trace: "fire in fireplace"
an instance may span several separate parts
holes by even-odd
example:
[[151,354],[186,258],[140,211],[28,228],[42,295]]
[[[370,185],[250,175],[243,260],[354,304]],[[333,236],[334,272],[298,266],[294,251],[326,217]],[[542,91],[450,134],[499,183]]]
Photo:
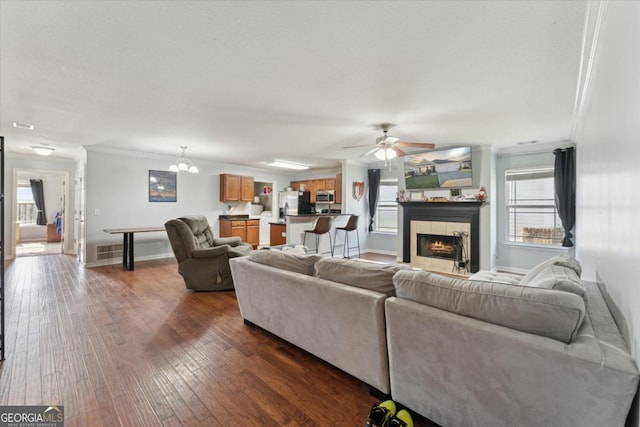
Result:
[[418,256],[439,258],[446,259],[456,259],[457,249],[457,245],[456,238],[453,236],[437,235],[431,234],[417,234],[418,244],[417,246]]

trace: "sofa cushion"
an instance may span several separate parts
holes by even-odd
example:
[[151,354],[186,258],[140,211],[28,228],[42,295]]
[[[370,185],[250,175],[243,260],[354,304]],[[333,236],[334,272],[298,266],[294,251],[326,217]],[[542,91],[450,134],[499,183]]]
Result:
[[489,282],[497,282],[511,284],[519,284],[523,277],[523,276],[516,273],[498,272],[483,270],[481,270],[469,277],[468,280],[473,280]]
[[547,337],[567,343],[571,342],[583,321],[585,313],[585,302],[580,296],[568,292],[509,284],[474,281],[447,277],[423,271],[399,271],[393,278],[397,297],[407,299],[443,310],[459,314],[525,332]]
[[344,284],[371,290],[393,296],[395,293],[395,289],[392,279],[396,272],[402,270],[410,270],[411,266],[400,264],[383,264],[359,260],[353,260],[338,258],[324,258],[316,263],[316,275],[320,278]]
[[582,272],[581,265],[576,259],[567,255],[558,255],[540,263],[527,272],[527,273],[522,279],[520,284],[525,285],[531,281],[543,270],[547,267],[551,265],[556,265],[571,269],[577,274],[578,278],[580,277]]
[[580,296],[585,300],[587,297],[587,293],[576,272],[572,269],[557,265],[548,265],[529,281],[522,285],[533,287],[559,290],[573,293]]
[[249,254],[249,259],[255,262],[281,269],[299,273],[311,276],[314,274],[314,266],[316,262],[322,258],[321,255],[302,255],[289,252],[266,250],[257,250],[259,251],[254,251]]

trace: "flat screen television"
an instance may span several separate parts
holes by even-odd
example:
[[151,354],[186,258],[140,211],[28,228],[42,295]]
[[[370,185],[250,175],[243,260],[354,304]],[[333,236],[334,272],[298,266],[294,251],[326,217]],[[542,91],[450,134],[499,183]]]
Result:
[[472,151],[470,146],[432,150],[428,152],[419,153],[408,155],[404,157],[405,184],[407,190],[471,187],[473,185],[472,164]]

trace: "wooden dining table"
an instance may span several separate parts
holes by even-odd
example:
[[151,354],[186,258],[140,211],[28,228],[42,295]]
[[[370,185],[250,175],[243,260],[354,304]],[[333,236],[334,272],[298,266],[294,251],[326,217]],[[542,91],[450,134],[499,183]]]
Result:
[[134,270],[134,233],[151,232],[156,232],[165,231],[164,226],[157,226],[155,227],[143,227],[121,228],[114,228],[104,229],[103,231],[110,234],[123,234],[123,266],[130,271]]

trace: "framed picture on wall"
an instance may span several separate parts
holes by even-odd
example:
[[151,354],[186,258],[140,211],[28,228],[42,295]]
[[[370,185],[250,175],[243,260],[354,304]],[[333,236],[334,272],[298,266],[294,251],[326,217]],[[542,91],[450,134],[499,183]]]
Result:
[[149,170],[149,202],[177,202],[177,173],[175,172],[154,170]]

